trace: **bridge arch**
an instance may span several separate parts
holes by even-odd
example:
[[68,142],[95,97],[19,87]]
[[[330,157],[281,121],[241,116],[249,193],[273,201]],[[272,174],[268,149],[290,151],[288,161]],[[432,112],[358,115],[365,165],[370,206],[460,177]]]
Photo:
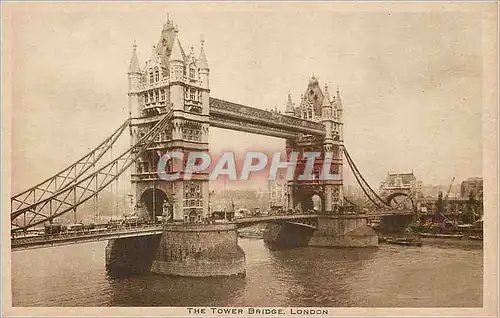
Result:
[[172,211],[165,211],[169,205],[171,210],[172,202],[168,197],[166,193],[162,190],[157,188],[148,188],[141,194],[140,198],[140,202],[144,212],[147,212],[147,219],[154,219],[154,217],[161,216],[166,212],[166,214],[170,213],[172,216]]
[[[409,194],[404,192],[396,192],[389,194],[386,198],[386,203],[394,207],[398,206],[403,203],[404,207],[415,209],[415,204],[412,195]],[[398,200],[398,198],[402,198],[402,200]]]
[[307,213],[320,214],[324,212],[324,196],[322,191],[318,190],[311,190],[308,189],[304,190],[298,190],[296,194],[297,205],[296,208],[300,207],[300,210],[302,210],[302,213]]

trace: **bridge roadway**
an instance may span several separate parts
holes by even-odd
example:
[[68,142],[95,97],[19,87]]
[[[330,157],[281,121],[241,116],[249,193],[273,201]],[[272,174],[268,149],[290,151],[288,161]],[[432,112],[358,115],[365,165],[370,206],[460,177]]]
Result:
[[269,223],[275,221],[287,221],[287,223],[292,223],[298,225],[313,228],[317,227],[308,223],[300,222],[306,220],[316,220],[319,215],[313,214],[301,214],[299,215],[280,215],[260,216],[243,218],[239,218],[235,219],[232,223],[236,223],[238,227],[250,226],[254,224],[261,223]]
[[140,226],[124,227],[120,228],[72,232],[64,232],[57,234],[51,234],[31,236],[20,236],[11,238],[11,247],[12,251],[64,245],[79,243],[94,242],[112,239],[132,237],[136,237],[154,235],[159,235],[163,233],[163,229],[162,225],[142,225]]
[[[51,234],[24,236],[20,235],[16,237],[11,238],[11,250],[13,251],[47,247],[101,241],[112,239],[157,235],[163,234],[163,225],[159,224],[153,225],[149,224],[147,225],[130,226],[110,229],[90,230],[74,232],[64,232],[56,234]],[[315,221],[319,215],[315,214],[295,214],[291,215],[274,215],[239,218],[229,222],[237,225],[238,228],[249,226],[259,223],[269,223],[281,221],[299,226],[315,229],[316,227]],[[371,217],[398,215],[410,215],[414,213],[413,211],[394,210],[390,211],[384,211],[373,213],[361,214],[362,216]]]
[[415,215],[415,211],[411,210],[381,210],[383,211],[371,212],[365,213],[364,215],[368,217],[373,217],[392,216],[398,216],[411,215]]
[[[145,225],[131,226],[109,229],[101,229],[71,232],[64,232],[56,234],[33,235],[25,236],[20,235],[16,237],[11,237],[11,250],[13,251],[65,245],[101,241],[113,239],[154,235],[159,235],[163,233],[163,224]],[[288,221],[297,225],[313,228],[316,226],[299,221],[308,220],[314,220],[318,215],[306,214],[308,215],[278,215],[254,217],[237,219],[228,223],[236,224],[239,227],[243,227],[258,223],[263,223],[275,221]]]

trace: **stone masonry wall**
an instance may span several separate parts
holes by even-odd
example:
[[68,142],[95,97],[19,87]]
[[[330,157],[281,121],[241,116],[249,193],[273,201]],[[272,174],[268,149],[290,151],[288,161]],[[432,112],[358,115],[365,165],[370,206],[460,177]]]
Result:
[[245,275],[245,255],[242,249],[238,245],[237,238],[236,227],[233,223],[232,225],[208,225],[176,226],[166,226],[161,241],[151,268],[152,272],[160,274],[186,276],[220,276],[241,275]]

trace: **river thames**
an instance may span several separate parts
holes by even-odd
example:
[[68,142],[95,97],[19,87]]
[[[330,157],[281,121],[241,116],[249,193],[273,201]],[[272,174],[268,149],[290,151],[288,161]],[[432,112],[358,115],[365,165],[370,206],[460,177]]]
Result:
[[107,277],[105,270],[105,242],[12,252],[13,306],[225,306],[235,306],[354,307],[482,307],[483,253],[482,247],[447,244],[425,244],[421,247],[408,247],[381,244],[379,248],[331,249],[309,247],[286,250],[269,250],[261,240],[240,239],[240,244],[246,254],[246,278],[186,278],[149,275],[118,279]]

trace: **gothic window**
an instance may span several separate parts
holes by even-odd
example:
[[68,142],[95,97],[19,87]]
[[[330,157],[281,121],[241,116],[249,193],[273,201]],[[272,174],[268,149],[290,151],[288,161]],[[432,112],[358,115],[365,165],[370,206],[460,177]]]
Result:
[[145,95],[146,95],[146,104],[150,104],[150,96],[148,91]]
[[201,141],[201,129],[198,127],[184,127],[183,130],[183,137],[185,140],[196,141]]
[[154,89],[152,92],[152,102],[155,103],[156,103],[157,99],[156,95],[156,91]]
[[195,99],[196,101],[196,91],[194,89],[190,89],[190,99],[194,101]]
[[156,66],[154,73],[154,78],[155,82],[159,82],[159,71],[157,67]]
[[193,182],[194,183],[185,184],[184,191],[184,206],[187,207],[201,207],[202,205],[202,200],[201,187],[200,185]]
[[150,68],[149,75],[149,82],[152,83],[154,82],[154,75],[152,70]]
[[192,65],[189,69],[189,77],[193,79],[195,79],[196,73],[195,69]]
[[160,98],[159,96],[160,101],[164,101],[165,99],[164,92],[165,91],[161,89],[160,91],[159,89]]

